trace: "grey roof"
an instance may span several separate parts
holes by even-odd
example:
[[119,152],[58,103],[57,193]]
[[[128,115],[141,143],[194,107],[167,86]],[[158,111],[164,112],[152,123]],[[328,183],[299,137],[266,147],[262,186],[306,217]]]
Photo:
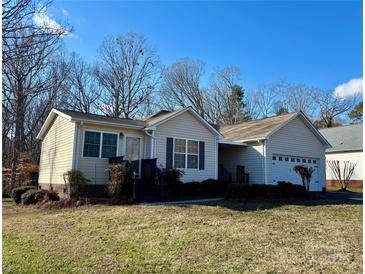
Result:
[[89,120],[93,122],[98,122],[117,123],[123,125],[130,125],[134,126],[147,127],[152,126],[184,110],[185,109],[181,109],[174,111],[170,111],[164,110],[160,111],[155,114],[149,116],[142,120],[135,119],[131,119],[112,117],[104,115],[85,113],[80,112],[71,110],[57,109],[59,111],[67,115],[76,120]]
[[171,117],[180,112],[184,110],[185,109],[178,109],[180,110],[172,111],[162,110],[157,113],[147,117],[144,120],[147,126],[149,127],[159,123],[160,122]]
[[59,111],[69,116],[74,119],[79,120],[89,120],[95,122],[119,123],[122,125],[140,126],[143,127],[145,126],[145,121],[132,119],[121,118],[111,117],[103,115],[84,113],[76,111],[60,109],[56,109]]
[[246,141],[253,140],[264,139],[271,133],[292,118],[294,116],[299,114],[297,113],[291,113],[257,120],[255,120],[238,124],[221,127],[220,130],[226,140],[235,141]]
[[326,150],[328,153],[334,152],[357,151],[363,151],[363,124],[355,124],[353,125],[347,125],[345,126],[321,129],[320,132],[329,142],[332,146],[332,148]]

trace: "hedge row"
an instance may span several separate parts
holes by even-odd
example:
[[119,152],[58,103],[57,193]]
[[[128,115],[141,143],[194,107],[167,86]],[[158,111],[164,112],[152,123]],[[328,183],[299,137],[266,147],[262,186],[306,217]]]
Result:
[[223,197],[227,191],[228,183],[221,182],[213,179],[209,179],[201,182],[192,182],[186,183],[178,182],[166,184],[165,189],[165,197],[173,199],[173,198],[190,197]]
[[251,199],[258,199],[262,198],[267,199],[273,199],[302,198],[307,197],[308,193],[304,187],[300,185],[296,185],[291,183],[285,182],[280,182],[276,185],[269,185],[257,184],[247,185],[243,184],[233,183],[228,186],[228,190],[226,194],[226,198],[231,199],[244,199],[242,200]]

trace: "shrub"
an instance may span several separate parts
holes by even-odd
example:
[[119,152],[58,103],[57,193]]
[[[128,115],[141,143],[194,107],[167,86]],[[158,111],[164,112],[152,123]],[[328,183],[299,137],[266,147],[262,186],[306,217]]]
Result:
[[307,193],[304,187],[300,185],[294,185],[290,183],[285,182],[281,182],[276,185],[265,185],[259,184],[247,185],[243,184],[235,183],[229,185],[226,197],[233,199],[256,199],[260,198],[269,199],[274,199],[299,198],[306,197]]
[[18,187],[13,189],[11,192],[11,197],[14,201],[14,202],[18,204],[21,203],[21,199],[22,195],[23,194],[29,190],[36,189],[38,189],[34,186],[21,186],[23,187]]
[[108,184],[108,191],[111,197],[116,199],[120,199],[124,196],[129,196],[130,198],[133,194],[134,179],[135,179],[134,173],[128,161],[123,162],[123,163],[115,165],[109,165],[107,169],[109,172],[110,176]]
[[58,201],[49,202],[43,203],[38,203],[37,206],[38,208],[47,209],[60,209],[64,208],[73,207],[75,206],[75,201],[69,198],[64,198],[66,199],[61,199]]
[[278,182],[278,186],[281,196],[285,198],[295,198],[304,197],[308,195],[308,192],[307,192],[305,187],[301,185],[293,184],[289,182],[280,182],[282,181]]
[[183,193],[184,195],[189,197],[194,196],[200,196],[203,194],[203,190],[202,185],[200,182],[191,182],[183,184]]
[[201,182],[203,191],[204,194],[209,196],[213,195],[214,196],[224,196],[227,191],[228,183],[222,181],[218,181],[214,179],[208,179]]
[[30,189],[21,195],[21,200],[22,204],[27,205],[31,204],[35,204],[43,200],[47,192],[47,190],[37,189]]
[[44,200],[48,202],[49,201],[59,201],[60,199],[60,198],[57,192],[52,190],[53,191],[49,191],[45,194],[44,199]]
[[183,197],[184,195],[184,185],[180,180],[183,175],[184,175],[184,171],[182,171],[178,169],[168,168],[170,169],[166,168],[162,170],[162,175],[164,187],[164,194],[169,198],[176,198]]
[[179,183],[182,176],[184,175],[184,171],[178,169],[174,169],[173,168],[169,169],[163,169],[162,174],[165,186],[166,185]]
[[182,182],[178,181],[178,182],[166,184],[165,189],[165,195],[169,198],[176,198],[183,197],[184,195],[184,185]]
[[63,174],[64,178],[64,179],[69,196],[72,200],[79,197],[81,193],[81,187],[89,182],[90,180],[86,178],[82,172],[78,170],[71,170]]

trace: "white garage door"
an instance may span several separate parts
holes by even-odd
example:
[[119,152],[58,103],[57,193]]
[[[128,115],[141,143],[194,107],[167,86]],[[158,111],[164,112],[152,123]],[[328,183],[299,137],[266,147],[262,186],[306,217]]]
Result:
[[314,168],[314,173],[312,174],[312,178],[310,184],[310,191],[322,191],[321,187],[319,183],[319,158],[308,158],[296,156],[277,155],[273,155],[272,160],[272,178],[274,185],[279,181],[285,181],[293,183],[302,185],[302,181],[300,176],[294,170],[294,165],[302,165]]

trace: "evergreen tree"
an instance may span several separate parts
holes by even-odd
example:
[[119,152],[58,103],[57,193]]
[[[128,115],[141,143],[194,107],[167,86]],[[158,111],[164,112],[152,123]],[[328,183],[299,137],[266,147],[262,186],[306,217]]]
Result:
[[241,86],[237,85],[233,85],[231,88],[231,94],[230,92],[227,108],[224,117],[224,123],[227,124],[235,124],[248,120],[250,120],[250,118],[247,111],[246,110],[246,104],[244,101],[245,97],[244,94],[244,90]]
[[361,123],[363,120],[363,102],[361,102],[355,106],[353,110],[349,113],[349,117],[352,121],[354,123]]

